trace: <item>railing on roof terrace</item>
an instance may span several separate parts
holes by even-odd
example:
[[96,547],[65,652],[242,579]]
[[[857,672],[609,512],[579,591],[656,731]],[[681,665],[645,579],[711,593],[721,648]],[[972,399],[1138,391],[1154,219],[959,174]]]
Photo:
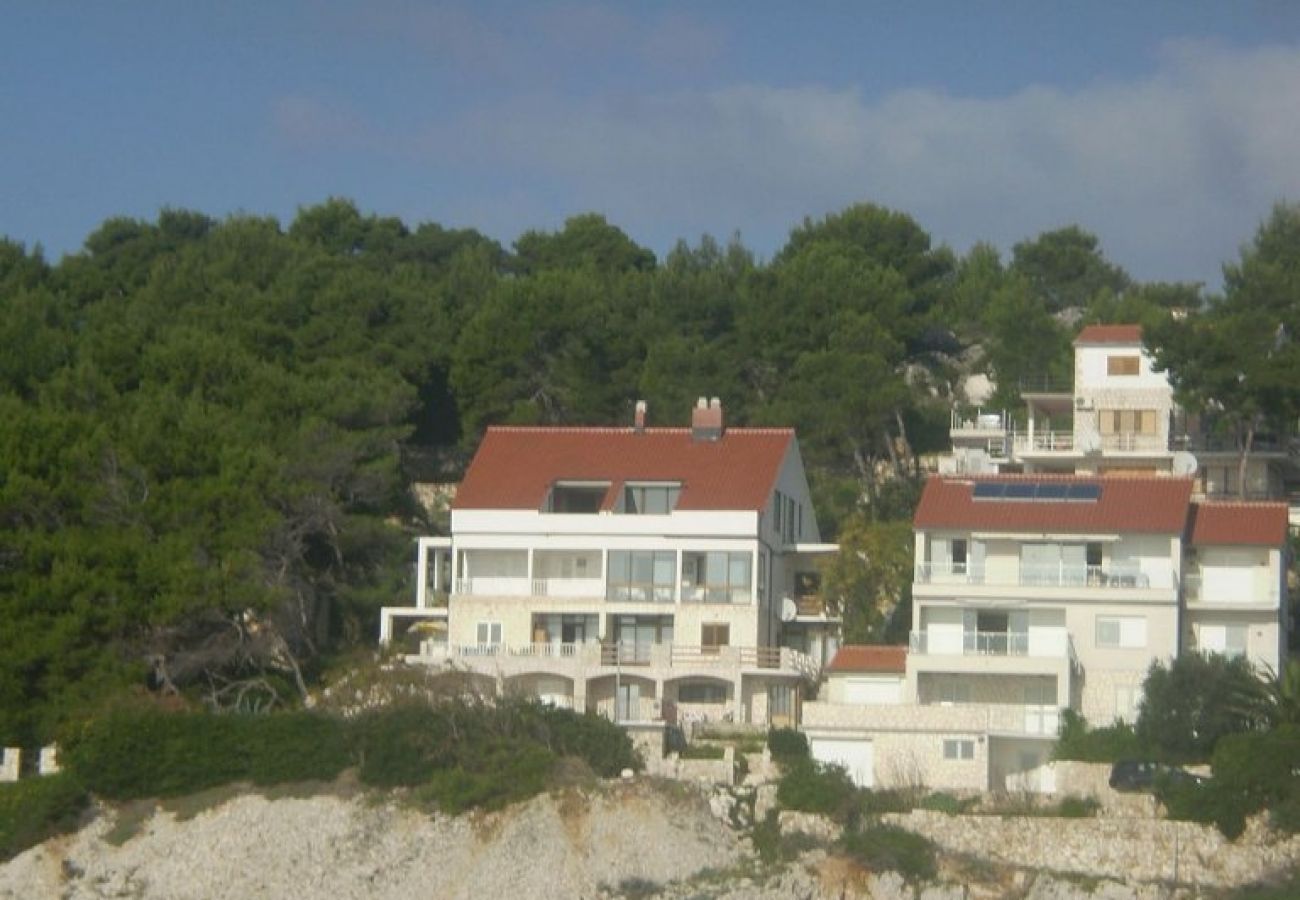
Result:
[[1073,394],[1073,385],[1070,379],[1056,377],[1048,375],[1034,375],[1021,377],[1018,382],[1018,389],[1021,394],[1032,393]]
[[1032,434],[1024,433],[1018,433],[1013,436],[1014,449],[1018,452],[1072,452],[1075,448],[1073,431],[1050,431],[1037,431]]
[[1103,434],[1100,439],[1101,450],[1112,452],[1161,452],[1169,450],[1166,442],[1161,436],[1131,433]]
[[1035,628],[1034,633],[1013,631],[962,631],[959,639],[956,632],[936,631],[916,631],[909,634],[909,652],[919,655],[952,655],[1060,658],[1073,655],[1068,633],[1064,627]]
[[1018,568],[991,572],[984,566],[967,563],[943,562],[918,563],[915,570],[915,582],[923,584],[953,583],[1050,587],[1143,588],[1151,586],[1150,577],[1135,565],[1083,566],[1059,564],[1021,564]]

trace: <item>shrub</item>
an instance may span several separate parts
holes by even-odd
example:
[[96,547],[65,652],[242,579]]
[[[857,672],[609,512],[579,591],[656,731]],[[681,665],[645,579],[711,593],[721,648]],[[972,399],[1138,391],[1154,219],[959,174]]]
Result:
[[328,717],[304,712],[258,715],[169,712],[153,706],[124,706],[84,725],[68,739],[65,751],[66,765],[88,789],[107,798],[119,800],[190,793],[245,778],[266,785],[300,780],[333,779],[350,763],[344,723]]
[[1101,805],[1095,797],[1083,797],[1075,795],[1067,795],[1060,800],[1053,811],[1058,816],[1068,818],[1087,818],[1095,816]]
[[65,742],[67,766],[90,791],[117,800],[190,793],[246,777],[246,763],[243,746],[246,735],[242,717],[183,712],[167,712],[155,707],[120,707],[101,718],[85,724]]
[[506,739],[496,739],[455,766],[433,772],[425,784],[418,788],[415,795],[420,802],[435,805],[443,812],[454,815],[473,808],[498,809],[541,793],[556,762],[554,754],[535,743]]
[[801,760],[806,760],[810,758],[809,746],[805,735],[801,732],[788,728],[777,728],[771,730],[768,735],[768,747],[773,758],[779,765],[786,766]]
[[1169,818],[1215,825],[1228,839],[1236,839],[1244,830],[1246,817],[1252,812],[1249,801],[1242,792],[1230,789],[1213,781],[1202,783],[1159,777],[1156,783],[1156,795],[1163,805]]
[[1060,760],[1075,760],[1089,762],[1111,762],[1131,758],[1150,759],[1150,751],[1139,738],[1134,728],[1123,721],[1105,728],[1089,729],[1085,719],[1072,709],[1062,710],[1062,723],[1059,737],[1053,751],[1053,758]]
[[395,705],[370,712],[352,722],[353,750],[360,762],[359,775],[363,783],[379,787],[415,786],[427,782],[436,770],[452,766],[457,760],[452,722],[447,715],[426,704],[413,702]]
[[558,756],[575,756],[584,760],[595,773],[604,777],[616,777],[625,767],[639,772],[644,766],[626,731],[604,717],[590,713],[580,713],[566,709],[544,706],[533,701],[529,704],[539,726],[532,731],[532,736]]
[[780,828],[777,811],[771,810],[763,821],[755,823],[751,836],[755,852],[764,863],[788,862],[808,850],[825,846],[824,842],[812,835],[797,831],[783,833]]
[[919,801],[917,806],[923,809],[945,813],[951,815],[956,815],[964,813],[976,802],[974,798],[960,799],[951,794],[944,792],[935,792],[926,796]]
[[1179,656],[1167,666],[1159,660],[1152,663],[1145,680],[1136,734],[1146,743],[1160,751],[1168,762],[1202,761],[1209,759],[1218,740],[1228,734],[1248,731],[1254,726],[1256,714],[1241,699],[1259,694],[1259,682],[1250,662],[1244,657],[1228,658],[1219,654],[1190,653]]
[[696,759],[719,760],[723,759],[725,754],[724,748],[716,745],[702,744],[692,744],[680,751],[680,757],[684,759]]
[[841,839],[840,846],[846,854],[867,868],[874,870],[886,869],[895,871],[916,882],[933,878],[937,870],[933,845],[925,838],[897,827],[885,825],[873,825],[863,829],[846,832]]
[[777,798],[780,805],[786,809],[827,815],[843,825],[855,818],[858,812],[858,792],[847,773],[842,767],[824,765],[808,759],[789,764],[778,785]]
[[244,748],[247,755],[247,776],[256,784],[267,785],[296,781],[319,780],[325,781],[334,780],[351,762],[347,729],[344,722],[334,717],[303,712],[293,712],[245,718],[242,723],[245,736]]
[[87,793],[77,778],[71,772],[62,772],[54,775],[27,779],[11,784],[0,784],[0,861],[6,860],[51,836],[74,828],[88,801]]

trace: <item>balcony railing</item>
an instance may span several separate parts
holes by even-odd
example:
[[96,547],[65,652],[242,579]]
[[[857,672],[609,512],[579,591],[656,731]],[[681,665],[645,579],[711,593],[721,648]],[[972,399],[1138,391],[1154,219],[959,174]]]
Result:
[[1037,431],[1032,434],[1025,433],[1013,435],[1013,444],[1015,451],[1019,453],[1062,452],[1073,452],[1075,448],[1073,431]]
[[909,652],[920,655],[1010,656],[1025,657],[1064,658],[1070,654],[1069,636],[1064,628],[1035,629],[1033,634],[1026,632],[996,631],[992,632],[964,631],[958,636],[955,632],[923,631],[912,632],[909,636]]
[[584,669],[601,667],[716,668],[728,677],[738,669],[761,669],[815,680],[820,674],[820,667],[810,656],[790,648],[773,647],[695,646],[666,643],[633,642],[577,643],[543,642],[524,644],[451,644],[430,640],[421,643],[421,656],[427,660],[452,659],[471,664],[474,659],[495,659],[494,665],[511,665],[510,660],[541,659],[567,661]]
[[605,591],[603,578],[579,578],[541,577],[532,579],[532,595],[539,596],[601,597]]
[[1102,450],[1108,452],[1164,452],[1168,450],[1167,442],[1160,436],[1156,435],[1129,433],[1118,433],[1100,435],[1100,445]]
[[671,604],[675,601],[673,584],[655,583],[613,583],[608,586],[606,593],[607,600],[614,603]]
[[683,583],[681,587],[681,602],[686,603],[736,604],[745,604],[751,601],[751,590],[749,586],[714,585]]
[[1236,583],[1227,584],[1213,579],[1211,591],[1206,593],[1202,572],[1190,572],[1185,574],[1182,581],[1185,600],[1189,603],[1226,604],[1239,603],[1244,605],[1253,604],[1276,605],[1279,601],[1280,587],[1276,580],[1264,572],[1257,574],[1253,571]]
[[1014,569],[989,571],[987,567],[965,563],[926,562],[916,565],[915,582],[923,584],[956,583],[1048,587],[1145,588],[1150,586],[1150,577],[1135,566],[1112,565],[1106,566],[1049,565],[1021,565]]

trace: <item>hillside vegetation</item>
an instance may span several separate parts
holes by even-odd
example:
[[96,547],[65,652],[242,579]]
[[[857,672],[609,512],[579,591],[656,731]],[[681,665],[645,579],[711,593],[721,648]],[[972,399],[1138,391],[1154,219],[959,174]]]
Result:
[[[528,232],[508,250],[478,233],[367,215],[345,200],[301,209],[288,227],[272,219],[166,210],[152,222],[112,218],[87,237],[83,251],[51,264],[38,251],[0,240],[0,615],[0,743],[33,746],[130,685],[190,697],[216,709],[263,710],[295,705],[334,655],[373,641],[378,607],[409,598],[409,537],[439,527],[408,499],[411,480],[451,480],[489,423],[628,423],[637,398],[648,400],[651,424],[684,424],[697,395],[722,396],[730,424],[784,423],[798,428],[825,530],[892,559],[906,550],[906,528],[878,529],[911,513],[919,454],[944,447],[955,379],[968,370],[988,371],[997,379],[996,405],[1012,403],[1021,376],[1068,374],[1071,333],[1084,321],[1148,322],[1186,397],[1207,408],[1217,403],[1246,442],[1272,418],[1294,416],[1300,299],[1296,207],[1279,206],[1205,313],[1174,323],[1169,309],[1198,310],[1206,299],[1195,285],[1139,284],[1103,257],[1097,237],[1073,226],[1025,240],[1004,260],[987,244],[956,255],[905,214],[866,204],[797,227],[772,261],[759,261],[739,241],[682,243],[661,260],[598,215],[575,216],[558,233]],[[887,634],[889,616],[876,603],[905,591],[905,567],[879,572],[850,567],[831,578],[854,640]]]

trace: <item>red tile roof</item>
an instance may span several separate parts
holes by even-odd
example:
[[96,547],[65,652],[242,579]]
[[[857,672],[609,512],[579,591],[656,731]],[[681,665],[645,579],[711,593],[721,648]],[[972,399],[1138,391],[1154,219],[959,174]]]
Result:
[[905,673],[907,648],[902,646],[866,645],[845,645],[840,648],[828,667],[828,672],[858,672]]
[[[1187,520],[1192,484],[1191,479],[1170,477],[1105,477],[1033,475],[969,478],[933,476],[927,481],[914,518],[916,529],[956,528],[1014,532],[1071,533],[1137,533],[1183,534]],[[1101,485],[1100,497],[1094,502],[1059,501],[977,500],[972,496],[975,483],[996,481],[1063,482]]]
[[1282,503],[1203,502],[1193,505],[1191,536],[1191,544],[1195,546],[1218,545],[1247,545],[1277,547],[1286,544],[1288,529],[1288,506]]
[[1084,327],[1074,341],[1075,344],[1109,343],[1122,344],[1133,344],[1142,342],[1142,329],[1140,325],[1132,324],[1120,324],[1116,325],[1091,325]]
[[491,427],[487,431],[457,493],[453,509],[541,509],[551,486],[559,480],[611,482],[605,503],[607,508],[617,497],[616,485],[625,481],[680,482],[682,486],[676,510],[761,510],[768,503],[782,464],[795,436],[792,429],[730,428],[716,441],[694,440],[690,428],[649,428],[639,433],[631,428]]

